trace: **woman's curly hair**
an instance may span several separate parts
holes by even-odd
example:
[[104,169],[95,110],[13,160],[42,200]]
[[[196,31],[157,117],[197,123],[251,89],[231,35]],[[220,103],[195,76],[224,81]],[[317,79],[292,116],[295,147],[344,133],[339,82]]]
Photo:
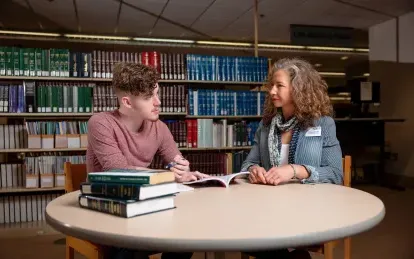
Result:
[[[331,104],[327,89],[328,89],[327,83],[322,79],[320,75],[309,62],[298,58],[284,58],[279,60],[273,65],[269,74],[268,83],[268,90],[273,86],[273,77],[276,72],[281,69],[285,70],[290,76],[293,102],[295,109],[294,116],[297,118],[299,126],[304,129],[313,126],[314,120],[319,118],[322,116],[333,116],[333,108]],[[272,119],[277,113],[277,109],[273,103],[270,95],[268,93],[264,106],[263,125],[269,125]]]

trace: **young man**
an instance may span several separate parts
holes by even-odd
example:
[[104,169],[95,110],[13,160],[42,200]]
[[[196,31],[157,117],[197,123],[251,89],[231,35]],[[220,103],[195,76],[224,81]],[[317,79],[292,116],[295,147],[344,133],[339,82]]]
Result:
[[[206,176],[198,172],[190,172],[189,162],[183,158],[177,147],[172,135],[165,123],[159,121],[159,108],[161,104],[158,94],[158,73],[154,68],[140,64],[126,63],[120,63],[115,66],[113,73],[113,88],[119,103],[119,110],[95,114],[88,120],[88,129],[87,168],[88,172],[105,171],[116,168],[147,169],[156,153],[160,154],[166,163],[173,162],[177,164],[169,170],[174,171],[177,182],[191,181]],[[108,258],[128,258],[133,255],[131,250],[114,248],[108,250]],[[164,253],[162,258],[191,258],[192,253]]]

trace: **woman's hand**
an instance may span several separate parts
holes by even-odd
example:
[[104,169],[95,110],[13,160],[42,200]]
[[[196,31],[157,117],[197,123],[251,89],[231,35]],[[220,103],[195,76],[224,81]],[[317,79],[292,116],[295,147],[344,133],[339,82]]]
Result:
[[277,167],[273,167],[268,171],[264,173],[264,176],[266,180],[267,184],[274,185],[278,185],[289,181],[293,178],[294,174],[293,168],[289,165],[282,165],[284,166]]
[[249,176],[249,181],[254,184],[266,184],[266,180],[264,176],[264,175],[266,172],[266,170],[262,167],[255,165],[249,168],[250,173]]

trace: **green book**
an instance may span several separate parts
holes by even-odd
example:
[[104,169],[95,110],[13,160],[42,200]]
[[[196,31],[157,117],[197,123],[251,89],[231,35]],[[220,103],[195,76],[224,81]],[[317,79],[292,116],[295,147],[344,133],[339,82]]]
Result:
[[144,170],[122,169],[115,169],[110,171],[102,172],[94,172],[88,173],[88,182],[106,182],[119,183],[142,184],[149,184],[153,185],[162,183],[173,182],[175,179],[174,173],[172,171],[162,170]]

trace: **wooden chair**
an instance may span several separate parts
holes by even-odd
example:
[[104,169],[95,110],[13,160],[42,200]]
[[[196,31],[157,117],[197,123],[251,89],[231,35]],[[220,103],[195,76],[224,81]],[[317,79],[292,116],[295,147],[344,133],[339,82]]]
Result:
[[[306,250],[317,253],[323,254],[325,259],[333,259],[333,252],[334,248],[338,246],[343,240],[344,244],[344,259],[351,259],[351,239],[352,238],[348,237],[343,239],[339,240],[330,241],[326,243],[305,248]],[[344,176],[344,180],[343,185],[351,188],[351,164],[352,166],[351,156],[345,156],[342,160],[343,164]],[[249,259],[253,259],[255,258],[249,255]],[[243,256],[244,258],[248,256]]]
[[[66,236],[66,259],[74,259],[74,252],[75,250],[84,256],[89,259],[103,259],[103,252],[101,247],[88,241],[79,239],[71,236]],[[73,164],[69,162],[65,162],[64,166],[65,180],[65,192],[67,193],[79,190],[80,188],[80,184],[85,181],[87,177],[87,173],[86,164]]]
[[[66,259],[74,259],[74,252],[75,250],[84,256],[88,259],[102,259],[104,252],[101,246],[88,241],[79,239],[71,236],[66,236]],[[85,181],[87,177],[87,171],[86,164],[73,164],[69,162],[65,162],[64,166],[65,180],[65,193],[76,191],[80,189],[80,184]],[[150,255],[149,258],[152,259],[156,258],[156,255]]]

